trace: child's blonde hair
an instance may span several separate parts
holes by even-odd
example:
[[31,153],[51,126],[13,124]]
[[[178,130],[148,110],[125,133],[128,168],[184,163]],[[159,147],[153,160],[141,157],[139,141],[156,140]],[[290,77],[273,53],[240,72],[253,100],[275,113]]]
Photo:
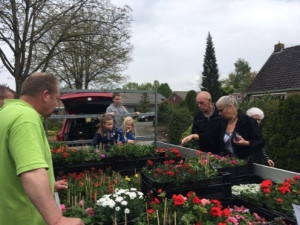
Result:
[[112,116],[108,114],[104,114],[100,117],[99,128],[97,132],[102,136],[103,136],[103,132],[105,131],[105,127],[104,127],[107,121],[113,120]]
[[134,134],[135,134],[135,132],[134,121],[132,117],[128,116],[129,117],[125,117],[125,120],[124,118],[122,129],[123,127],[123,134],[125,138],[126,136],[126,125],[127,123],[131,123],[132,125],[132,129],[131,133]]

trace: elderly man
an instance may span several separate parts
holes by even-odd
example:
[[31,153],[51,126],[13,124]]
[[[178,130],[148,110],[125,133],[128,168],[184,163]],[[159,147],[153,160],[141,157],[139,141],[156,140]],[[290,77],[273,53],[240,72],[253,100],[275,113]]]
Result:
[[0,107],[2,107],[4,103],[4,99],[14,99],[14,91],[7,87],[3,85],[0,85]]
[[[199,140],[199,134],[205,133],[217,126],[220,120],[220,117],[218,111],[216,107],[212,102],[210,93],[206,92],[207,91],[202,91],[197,95],[196,100],[196,104],[197,104],[199,108],[199,112],[195,115],[193,122],[192,130],[192,134],[186,137],[182,140],[182,144],[184,144],[193,139],[194,140]],[[219,151],[219,147],[218,140],[212,140],[214,139],[210,140],[200,140],[199,143],[199,150],[206,152],[211,152],[215,154],[221,153]]]
[[36,73],[29,76],[24,82],[21,89],[21,95],[20,99],[6,100],[4,105],[0,111],[0,177],[1,183],[0,200],[0,224],[45,225],[83,225],[82,219],[72,218],[67,218],[63,216],[54,198],[54,191],[67,188],[67,183],[62,180],[55,182],[50,149],[43,125],[43,118],[49,117],[56,106],[57,100],[59,96],[59,85],[58,81],[54,75],[42,73]]

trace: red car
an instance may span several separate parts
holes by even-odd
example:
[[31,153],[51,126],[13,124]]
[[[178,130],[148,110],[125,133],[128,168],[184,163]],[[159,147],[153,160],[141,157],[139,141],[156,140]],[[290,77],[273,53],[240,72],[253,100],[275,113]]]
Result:
[[62,127],[57,136],[57,141],[64,141],[87,140],[92,139],[97,129],[97,125],[99,124],[99,115],[105,113],[106,109],[112,102],[113,93],[89,92],[83,92],[81,93],[73,93],[61,95],[60,99],[64,103],[65,111],[70,115],[63,122]]

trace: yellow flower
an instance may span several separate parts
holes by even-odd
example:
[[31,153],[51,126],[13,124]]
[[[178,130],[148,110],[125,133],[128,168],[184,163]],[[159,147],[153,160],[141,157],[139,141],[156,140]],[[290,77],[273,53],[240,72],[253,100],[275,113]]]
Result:
[[125,176],[125,180],[128,181],[132,180],[127,176]]
[[137,179],[139,176],[139,174],[137,173],[134,175]]

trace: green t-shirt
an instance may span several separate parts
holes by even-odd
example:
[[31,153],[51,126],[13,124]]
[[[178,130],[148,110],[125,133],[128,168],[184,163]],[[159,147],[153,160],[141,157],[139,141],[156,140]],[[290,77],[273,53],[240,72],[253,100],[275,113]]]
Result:
[[49,178],[53,193],[54,193],[54,176],[50,149],[43,125],[43,119],[39,113],[29,104],[21,100],[6,100],[4,106],[0,110],[0,225],[41,225],[46,223],[29,199],[25,192],[19,175],[27,171],[46,167]]

